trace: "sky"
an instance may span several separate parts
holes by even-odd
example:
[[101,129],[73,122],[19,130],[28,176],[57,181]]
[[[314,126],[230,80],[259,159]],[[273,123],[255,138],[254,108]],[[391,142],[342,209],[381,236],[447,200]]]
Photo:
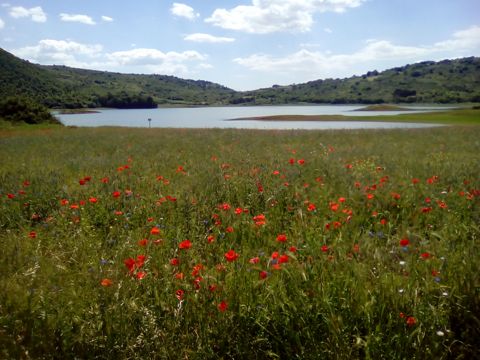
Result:
[[128,73],[173,75],[182,78],[211,81],[238,90],[250,90],[278,85],[296,84],[319,79],[348,77],[374,70],[380,71],[421,61],[451,59],[469,56],[480,56],[480,0],[184,0],[173,1],[159,0],[18,0],[0,1],[0,47],[25,60],[46,65],[64,65],[74,67]]

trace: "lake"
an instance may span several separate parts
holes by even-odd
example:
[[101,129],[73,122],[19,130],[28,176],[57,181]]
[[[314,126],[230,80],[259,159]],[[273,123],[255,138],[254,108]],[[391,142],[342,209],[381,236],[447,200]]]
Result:
[[313,105],[308,106],[268,106],[214,107],[167,108],[126,110],[110,109],[101,109],[98,113],[75,114],[56,114],[63,124],[70,126],[86,126],[90,127],[107,126],[138,127],[149,127],[149,119],[151,119],[151,127],[160,128],[229,128],[252,129],[368,129],[391,128],[419,128],[437,126],[430,124],[378,122],[328,121],[266,121],[244,120],[228,121],[229,119],[272,115],[342,115],[351,116],[396,114],[430,110],[442,110],[446,108],[415,107],[416,111],[370,111],[366,112],[354,111],[365,106],[363,105]]

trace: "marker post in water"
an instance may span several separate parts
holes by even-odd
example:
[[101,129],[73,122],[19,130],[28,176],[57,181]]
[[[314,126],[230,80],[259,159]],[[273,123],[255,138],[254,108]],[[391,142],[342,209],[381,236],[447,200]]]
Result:
[[151,118],[148,118],[149,126],[150,129],[151,127]]

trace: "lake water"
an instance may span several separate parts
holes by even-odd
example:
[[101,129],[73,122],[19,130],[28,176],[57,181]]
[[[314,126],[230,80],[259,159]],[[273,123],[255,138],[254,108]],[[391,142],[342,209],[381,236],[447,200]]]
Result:
[[[63,124],[70,126],[86,126],[90,127],[107,126],[138,127],[149,127],[149,119],[151,119],[151,127],[162,128],[232,128],[255,129],[368,129],[391,128],[419,128],[437,126],[430,124],[380,122],[330,121],[263,121],[245,120],[227,121],[230,119],[246,117],[274,115],[346,115],[351,116],[374,115],[391,115],[408,113],[409,111],[369,112],[353,111],[365,107],[362,105],[320,105],[316,106],[273,106],[231,107],[200,107],[178,108],[137,109],[131,110],[101,109],[98,113],[78,114],[66,114],[56,115]],[[417,111],[431,110],[433,107],[416,107]]]

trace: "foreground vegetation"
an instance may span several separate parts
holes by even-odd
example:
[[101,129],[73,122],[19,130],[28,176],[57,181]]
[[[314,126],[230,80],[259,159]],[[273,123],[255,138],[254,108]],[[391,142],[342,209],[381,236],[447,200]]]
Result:
[[418,130],[336,131],[277,131],[87,128],[53,128],[34,131],[0,131],[0,263],[0,358],[92,358],[125,358],[206,359],[210,358],[333,359],[362,358],[421,359],[478,358],[480,300],[479,293],[480,160],[480,127],[450,127]]

